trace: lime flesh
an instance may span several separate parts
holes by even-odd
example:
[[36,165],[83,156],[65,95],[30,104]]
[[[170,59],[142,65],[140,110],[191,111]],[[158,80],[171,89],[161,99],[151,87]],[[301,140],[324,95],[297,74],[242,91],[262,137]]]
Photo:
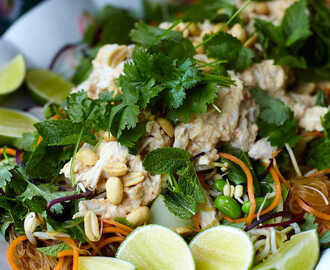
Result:
[[319,244],[318,235],[315,229],[310,231],[304,232],[293,236],[289,241],[285,242],[283,246],[278,250],[278,252],[269,257],[267,260],[253,268],[253,270],[313,270],[319,258]]
[[135,266],[130,263],[115,258],[105,257],[96,257],[88,256],[90,257],[80,256],[79,259],[79,270],[136,270]]
[[52,102],[57,104],[61,104],[68,95],[73,87],[73,84],[67,81],[57,74],[53,72],[48,70],[36,69],[32,69],[27,72],[26,78],[26,82],[29,89],[38,102],[44,103],[48,102]]
[[138,270],[195,270],[194,260],[188,246],[182,237],[165,227],[157,225],[150,225],[146,226],[140,227],[131,233],[128,237],[120,246],[117,253],[117,258],[130,262],[136,266]]
[[0,145],[11,145],[15,139],[21,137],[23,133],[35,131],[33,124],[37,122],[38,120],[29,114],[21,112],[15,110],[0,108]]
[[24,59],[22,55],[18,55],[7,65],[0,71],[0,95],[6,95],[11,93],[20,87],[23,83],[26,71],[25,63]]
[[254,254],[254,247],[247,233],[237,228],[226,226],[216,226],[202,232],[195,236],[190,245],[196,264],[196,270],[246,270],[250,268],[253,262]]

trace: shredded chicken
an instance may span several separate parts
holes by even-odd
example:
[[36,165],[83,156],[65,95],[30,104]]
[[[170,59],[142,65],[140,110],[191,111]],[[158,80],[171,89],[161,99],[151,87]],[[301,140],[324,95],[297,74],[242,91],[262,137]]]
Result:
[[251,158],[256,159],[270,159],[272,158],[272,154],[277,151],[277,148],[272,146],[266,137],[255,142],[251,147],[248,153]]
[[308,131],[323,131],[323,127],[321,121],[321,117],[323,117],[329,110],[329,108],[317,106],[313,106],[315,107],[307,108],[302,118],[300,119],[299,124],[303,128]]

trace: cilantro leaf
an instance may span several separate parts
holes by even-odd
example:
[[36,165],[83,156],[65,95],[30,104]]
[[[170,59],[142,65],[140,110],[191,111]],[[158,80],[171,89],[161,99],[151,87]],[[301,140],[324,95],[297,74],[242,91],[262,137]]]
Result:
[[278,126],[282,125],[286,122],[285,121],[289,120],[291,116],[291,112],[289,108],[280,100],[275,98],[270,97],[266,92],[260,89],[255,89],[251,91],[251,92],[254,98],[259,106],[260,110],[259,119],[270,124],[274,124]]
[[[165,30],[157,27],[151,26],[141,21],[142,22],[137,22],[132,30],[131,29],[130,36],[132,40],[132,41],[140,45],[142,45],[146,47],[149,47],[159,36],[165,32]],[[172,32],[170,32],[169,35],[172,35]]]
[[184,101],[181,107],[175,110],[170,110],[169,115],[170,119],[175,122],[180,121],[187,122],[193,115],[197,116],[203,113],[207,112],[208,105],[213,103],[217,96],[219,89],[216,82],[210,82],[204,85],[199,85],[189,91],[189,95],[187,97]]
[[316,102],[315,104],[319,106],[326,107],[329,105],[328,99],[325,94],[323,90],[319,89],[318,89],[316,93]]
[[37,248],[37,250],[44,254],[48,256],[57,257],[59,252],[66,250],[68,250],[73,249],[70,246],[65,243],[61,243],[61,244],[54,245],[45,247]]
[[320,244],[324,247],[328,248],[330,245],[330,231],[327,231],[323,233],[320,239]]
[[35,133],[29,132],[31,133],[24,133],[22,136],[22,137],[16,139],[14,143],[14,146],[18,149],[30,152],[34,151],[37,145],[37,142],[39,137],[38,133],[34,132]]
[[120,136],[119,141],[120,144],[124,145],[129,148],[129,149],[132,154],[136,154],[138,151],[137,146],[137,142],[145,135],[146,131],[146,122],[140,122],[142,123],[138,123],[136,127],[132,129],[128,130],[124,130],[122,135]]
[[[253,59],[255,56],[254,52],[250,48],[244,47],[241,41],[229,34],[221,32],[214,36],[209,42],[205,44],[206,53],[208,57],[215,58],[221,60],[225,60],[229,61],[225,65],[227,69],[232,69],[240,71],[252,64]],[[205,35],[204,40],[209,39],[209,35]]]
[[321,118],[321,122],[324,129],[324,134],[326,139],[329,140],[330,140],[330,110],[323,116],[325,117]]
[[87,97],[87,92],[83,91],[79,91],[79,92],[71,94],[67,97],[64,103],[64,109],[68,118],[74,123],[80,123],[86,120],[91,112],[92,108],[93,101]]
[[318,224],[316,223],[315,222],[316,217],[311,213],[307,214],[308,213],[305,213],[304,218],[305,218],[305,222],[301,225],[301,229],[302,231],[306,231],[316,229],[318,228]]
[[164,194],[164,202],[167,207],[172,213],[181,218],[185,219],[189,219],[193,217],[196,213],[198,210],[198,206],[196,201],[190,196],[175,192],[168,192]]
[[15,165],[12,163],[6,160],[4,160],[0,162],[0,189],[2,189],[6,188],[8,182],[9,183],[12,179],[12,175],[11,170],[15,168]]

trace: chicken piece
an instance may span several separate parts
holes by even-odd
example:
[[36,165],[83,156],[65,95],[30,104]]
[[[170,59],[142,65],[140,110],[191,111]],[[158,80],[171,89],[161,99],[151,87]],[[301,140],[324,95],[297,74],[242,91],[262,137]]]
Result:
[[81,90],[85,90],[90,98],[98,98],[99,94],[106,90],[113,91],[116,93],[120,92],[115,83],[116,79],[122,74],[125,62],[131,57],[134,47],[134,45],[126,46],[124,45],[112,44],[101,47],[96,57],[93,61],[93,70],[88,79],[82,83],[75,89],[72,91],[76,92]]
[[217,156],[212,151],[220,141],[224,142],[228,142],[233,138],[234,132],[239,122],[240,110],[240,105],[244,98],[243,93],[243,86],[241,81],[231,72],[232,77],[235,81],[236,85],[229,88],[220,89],[215,103],[223,111],[220,113],[214,109],[197,117],[189,123],[181,123],[175,127],[175,139],[173,147],[177,147],[182,148],[188,151],[193,155],[196,155],[203,152],[207,154],[212,152],[212,158],[208,161],[214,161]]
[[240,118],[239,123],[237,127],[234,132],[232,140],[230,141],[230,145],[236,148],[238,148],[245,152],[249,150],[251,146],[255,141],[257,136],[258,131],[258,127],[256,123],[257,116],[259,112],[258,107],[253,99],[249,95],[246,98],[247,101],[242,102],[240,112]]
[[248,153],[248,155],[252,158],[257,160],[260,159],[270,159],[272,158],[272,154],[277,151],[277,147],[273,147],[267,139],[268,138],[263,138],[259,140],[252,145]]
[[289,77],[290,75],[289,69],[278,65],[274,65],[273,60],[265,60],[261,62],[253,65],[240,74],[240,79],[243,80],[244,84],[249,87],[259,87],[267,91],[271,92],[275,92],[286,88],[290,79]]
[[109,200],[105,199],[95,199],[83,201],[79,202],[79,212],[74,215],[74,218],[86,216],[84,215],[89,211],[93,211],[95,214],[104,218],[125,217],[129,213],[140,206],[144,206],[147,205],[158,196],[161,191],[162,186],[161,175],[153,175],[155,176],[150,176],[143,182],[134,186],[124,188],[124,198],[122,202],[118,205],[112,204]]
[[323,131],[323,127],[321,121],[321,117],[325,117],[324,116],[329,110],[329,108],[318,106],[313,106],[315,107],[308,108],[304,113],[303,117],[301,118],[299,122],[299,126],[303,128],[307,131]]

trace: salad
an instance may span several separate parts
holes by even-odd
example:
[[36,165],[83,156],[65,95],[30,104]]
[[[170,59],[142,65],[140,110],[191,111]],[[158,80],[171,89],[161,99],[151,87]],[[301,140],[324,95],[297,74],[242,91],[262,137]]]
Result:
[[322,250],[330,247],[330,113],[329,109],[330,81],[330,8],[328,2],[321,0],[284,0],[262,1],[201,0],[190,3],[186,1],[162,4],[144,1],[145,10],[143,20],[124,10],[108,6],[94,15],[84,13],[80,26],[84,34],[81,43],[67,45],[56,54],[48,70],[32,69],[26,71],[24,57],[19,55],[0,72],[0,101],[10,97],[14,91],[28,91],[42,107],[26,113],[0,107],[0,227],[2,237],[9,242],[8,261],[13,270],[59,269],[68,270],[101,269],[176,270],[243,269],[266,270],[307,270],[316,268]]

